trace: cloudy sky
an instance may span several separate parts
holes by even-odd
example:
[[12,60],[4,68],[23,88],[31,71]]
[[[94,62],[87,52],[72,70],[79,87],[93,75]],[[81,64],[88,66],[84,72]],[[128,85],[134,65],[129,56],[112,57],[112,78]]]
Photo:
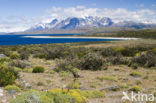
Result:
[[38,24],[39,23],[45,23],[49,22],[53,19],[56,18],[61,19],[66,18],[70,16],[76,17],[95,16],[106,17],[110,17],[114,22],[127,21],[132,21],[150,23],[156,23],[156,0],[0,0],[0,32],[10,32],[23,31],[34,25]]

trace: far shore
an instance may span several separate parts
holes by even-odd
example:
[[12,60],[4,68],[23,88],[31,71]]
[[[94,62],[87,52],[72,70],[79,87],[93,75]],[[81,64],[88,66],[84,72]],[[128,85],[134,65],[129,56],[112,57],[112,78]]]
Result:
[[67,38],[80,39],[111,39],[124,40],[137,40],[140,38],[131,38],[117,37],[79,37],[67,36],[69,37],[63,36],[58,36],[60,37],[56,36],[24,36],[22,37],[29,38]]

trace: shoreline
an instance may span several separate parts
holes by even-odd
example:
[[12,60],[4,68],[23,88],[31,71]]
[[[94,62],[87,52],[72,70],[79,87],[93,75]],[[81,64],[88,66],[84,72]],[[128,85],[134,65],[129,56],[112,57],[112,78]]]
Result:
[[117,37],[77,37],[67,36],[69,37],[61,36],[57,37],[59,36],[22,36],[25,38],[44,38],[42,39],[46,38],[44,39],[53,38],[51,39],[55,38],[59,38],[57,39],[61,38],[59,39],[64,38],[70,39],[68,38],[75,39],[110,39],[123,40],[137,40],[140,38],[131,38]]

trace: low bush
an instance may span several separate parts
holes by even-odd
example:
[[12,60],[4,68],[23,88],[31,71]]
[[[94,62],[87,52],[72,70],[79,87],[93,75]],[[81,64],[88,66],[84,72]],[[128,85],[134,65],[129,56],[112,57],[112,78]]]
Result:
[[5,66],[1,65],[0,68],[0,86],[4,86],[8,85],[13,84],[18,76],[18,72],[17,72],[12,68]]
[[13,59],[19,59],[20,57],[20,55],[18,53],[14,52],[10,54],[10,58]]
[[121,86],[119,87],[124,88],[129,88],[129,86],[127,84],[123,83],[119,85]]
[[134,77],[141,77],[143,75],[139,72],[132,72],[130,75]]
[[53,94],[51,95],[54,95],[54,103],[87,103],[87,98],[80,93],[82,91],[78,90],[80,91],[76,90],[69,90],[63,89],[65,90],[59,89],[55,89],[48,91]]
[[51,75],[55,74],[55,71],[54,70],[50,70],[49,72]]
[[123,54],[126,50],[126,48],[122,47],[114,47],[113,50],[117,53],[115,54],[123,55]]
[[102,85],[100,83],[94,82],[90,84],[91,89],[92,88],[97,88],[95,87]]
[[86,91],[81,91],[80,93],[84,96],[88,98],[98,98],[105,97],[105,93],[101,91],[97,90],[93,91],[88,90]]
[[75,82],[71,83],[67,86],[69,89],[79,89],[80,87],[79,83]]
[[13,90],[17,92],[20,92],[21,90],[18,86],[14,85],[9,85],[5,87],[4,90],[11,91],[9,90]]
[[49,96],[47,92],[41,92],[33,90],[29,90],[31,91],[28,91],[23,94],[18,96],[14,99],[9,102],[12,103],[55,103],[53,97],[52,98],[50,94]]
[[152,67],[149,69],[156,70],[156,67]]
[[136,63],[140,66],[149,67],[155,67],[156,65],[156,52],[154,51],[150,52],[152,51],[147,51],[149,52],[143,52],[141,53],[137,56],[132,59],[132,63]]
[[11,60],[9,58],[5,57],[1,58],[0,59],[0,63],[9,62]]
[[119,65],[124,64],[125,65],[129,63],[130,61],[128,58],[119,56],[115,56],[117,57],[111,57],[107,58],[107,60],[106,61],[112,64]]
[[22,69],[17,67],[14,67],[14,71],[18,72],[22,72]]
[[116,51],[115,52],[113,48],[102,48],[104,49],[100,49],[102,50],[100,51],[102,56],[107,57],[113,56],[117,56],[118,55]]
[[101,70],[102,67],[104,63],[102,56],[95,53],[88,53],[88,54],[84,56],[84,59],[83,57],[80,64],[82,69],[85,70]]
[[64,77],[69,76],[70,72],[65,71],[61,71],[60,73],[59,71],[59,76]]
[[154,97],[156,97],[156,92],[154,92]]
[[37,67],[34,67],[32,72],[35,73],[43,73],[44,71],[44,67],[39,66],[35,66]]
[[138,86],[134,86],[130,89],[129,90],[129,91],[140,92],[142,91],[142,88]]
[[150,51],[155,51],[156,53],[156,48],[154,48]]
[[31,65],[29,63],[28,61],[17,60],[13,60],[10,65],[16,67],[23,69]]
[[23,52],[21,53],[20,54],[20,59],[23,60],[28,60],[29,56],[29,53],[25,52],[27,53]]
[[66,52],[68,48],[65,46],[59,46],[57,47],[53,46],[55,47],[50,47],[43,49],[42,54],[43,55],[44,55],[46,59],[51,59],[62,58],[66,56],[67,54],[67,52]]
[[32,69],[28,68],[25,68],[22,70],[23,72],[32,73]]
[[41,82],[39,82],[38,81],[37,86],[43,86],[45,84]]
[[135,64],[130,64],[130,67],[133,69],[138,69],[138,65],[134,63]]
[[61,59],[57,65],[57,68],[55,68],[55,71],[60,72],[61,71],[62,72],[63,71],[72,73],[75,78],[79,77],[78,73],[79,69],[75,67],[73,67],[70,63],[70,61],[62,60]]
[[71,64],[70,60],[64,59],[59,59],[61,60],[57,60],[57,67],[55,69],[56,72],[65,71],[69,71],[67,67],[67,65],[70,65]]
[[101,81],[105,80],[109,80],[113,81],[116,80],[116,77],[112,76],[100,76],[102,77],[97,77],[97,79]]

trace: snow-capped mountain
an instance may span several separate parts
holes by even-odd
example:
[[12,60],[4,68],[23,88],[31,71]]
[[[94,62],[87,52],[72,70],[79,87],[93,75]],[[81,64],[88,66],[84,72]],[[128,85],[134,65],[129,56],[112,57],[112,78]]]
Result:
[[131,21],[123,21],[116,23],[113,22],[110,18],[104,17],[96,17],[91,16],[83,18],[74,17],[70,17],[63,20],[53,19],[55,20],[53,20],[49,23],[41,23],[32,27],[25,32],[43,31],[64,30],[68,29],[72,30],[70,29],[88,28],[92,28],[107,27],[119,27],[123,28],[123,27],[139,29],[146,28],[156,27],[156,24],[150,24],[137,22]]
[[56,19],[53,20],[49,23],[41,23],[30,28],[28,31],[42,30],[46,30],[61,29],[75,29],[85,27],[97,27],[95,28],[102,27],[107,27],[112,25],[113,23],[111,19],[106,17],[94,17],[90,16],[88,17],[82,18],[72,17],[66,18],[68,19],[60,20],[60,21]]
[[149,24],[137,22],[131,21],[121,21],[123,22],[116,23],[111,26],[116,27],[126,27],[138,29],[146,28],[155,27],[156,25],[154,24]]

